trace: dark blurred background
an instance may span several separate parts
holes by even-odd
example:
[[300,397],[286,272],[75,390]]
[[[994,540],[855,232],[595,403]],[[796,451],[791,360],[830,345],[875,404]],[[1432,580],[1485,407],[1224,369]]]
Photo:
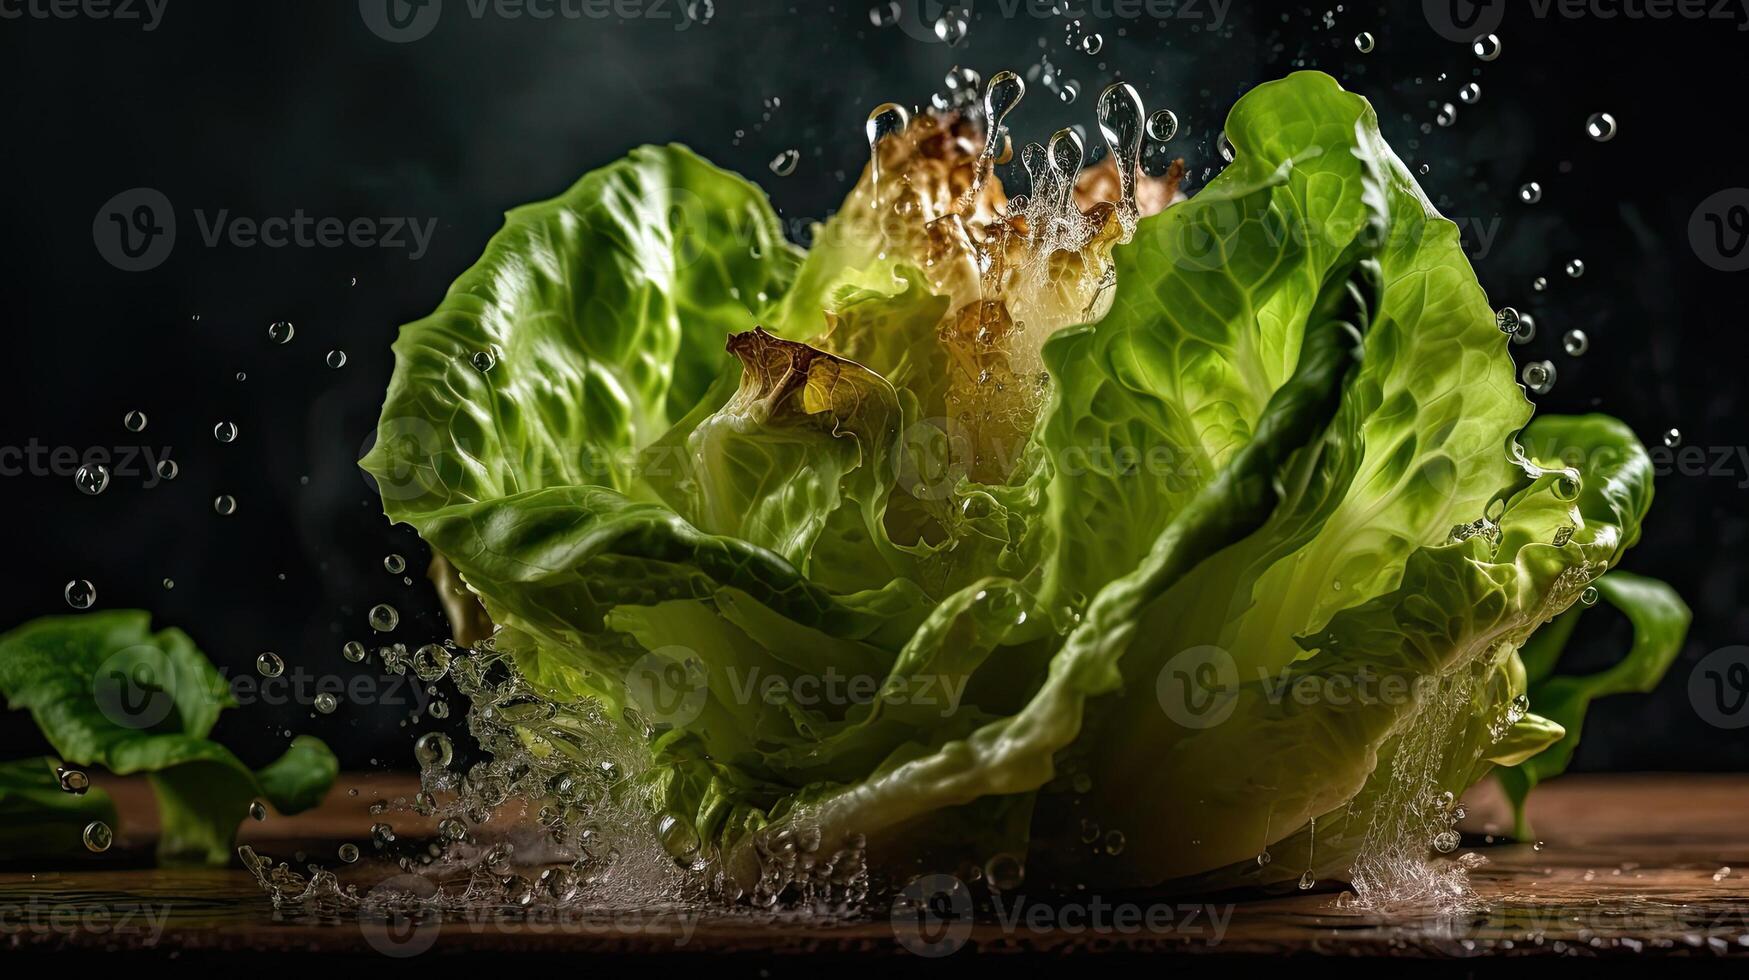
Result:
[[[269,649],[306,677],[359,675],[339,654],[347,639],[373,640],[365,611],[383,601],[402,611],[395,640],[418,644],[445,634],[416,536],[389,525],[354,463],[367,443],[390,372],[396,327],[431,310],[514,205],[550,196],[641,142],[681,141],[763,185],[797,237],[837,204],[867,157],[862,120],[877,102],[927,103],[952,66],[1026,74],[1030,93],[1009,124],[1023,140],[1092,119],[1097,91],[1120,78],[1183,120],[1178,138],[1153,155],[1185,158],[1194,194],[1220,163],[1213,144],[1228,106],[1251,86],[1302,67],[1324,69],[1376,103],[1389,141],[1464,235],[1489,296],[1535,316],[1539,331],[1514,357],[1552,360],[1559,378],[1538,404],[1553,411],[1609,410],[1657,446],[1669,428],[1708,453],[1703,465],[1663,475],[1645,538],[1626,566],[1677,584],[1697,614],[1686,651],[1654,694],[1598,702],[1588,721],[1576,769],[1743,769],[1749,732],[1710,726],[1689,702],[1689,674],[1709,651],[1749,641],[1745,578],[1744,278],[1716,242],[1690,234],[1703,201],[1749,182],[1739,144],[1749,11],[1700,6],[1727,16],[1630,18],[1645,5],[1415,2],[1316,5],[1077,0],[1065,16],[1028,0],[973,0],[957,44],[936,36],[940,4],[731,0],[444,0],[386,20],[383,0],[0,1],[0,179],[8,330],[0,402],[0,447],[41,447],[41,471],[0,476],[8,586],[0,592],[0,627],[69,609],[62,590],[71,579],[92,581],[100,608],[141,607],[186,630],[232,675]],[[217,734],[253,763],[275,755],[292,731],[322,735],[351,767],[410,765],[413,734],[448,722],[410,719],[414,692],[383,684],[376,700],[318,717],[305,696],[228,713]],[[401,246],[208,246],[201,220],[295,216],[369,220],[386,233],[404,218],[432,232],[423,252],[406,231]],[[94,221],[118,193],[151,187],[174,206],[176,246],[154,269],[124,272],[100,253]],[[178,463],[177,478],[157,483],[141,457],[92,497],[45,454],[143,446]],[[1581,667],[1605,664],[1628,640],[1613,614],[1591,615],[1574,658]],[[26,718],[7,714],[0,726],[9,757],[43,748]],[[1503,14],[1500,57],[1480,60],[1466,40]],[[1725,219],[1749,217],[1747,191],[1706,205]],[[1612,113],[1619,135],[1598,143],[1585,130],[1592,113]],[[1563,352],[1562,334],[1579,327],[1590,335],[1584,357]],[[290,344],[269,342],[269,323],[295,323]],[[389,553],[405,556],[410,582],[383,569]],[[772,159],[799,150],[793,174],[775,175]],[[1100,44],[1071,48],[1073,19]],[[1543,200],[1522,204],[1519,187],[1535,180]],[[229,445],[212,435],[223,420],[241,432]],[[214,513],[218,494],[234,495],[235,514]],[[149,419],[139,434],[122,423],[136,409]]]

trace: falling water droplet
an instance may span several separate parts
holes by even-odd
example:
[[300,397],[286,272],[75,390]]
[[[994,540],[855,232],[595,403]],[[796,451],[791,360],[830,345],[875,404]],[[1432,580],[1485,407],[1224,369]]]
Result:
[[1313,871],[1308,868],[1302,875],[1298,881],[1298,886],[1300,890],[1309,890],[1313,888],[1317,882]]
[[1555,367],[1551,362],[1544,360],[1527,363],[1522,370],[1521,375],[1524,385],[1537,394],[1545,394],[1552,389],[1555,381],[1556,373]]
[[1577,357],[1583,355],[1588,351],[1589,343],[1587,334],[1582,329],[1571,329],[1563,336],[1563,348],[1571,356]]
[[1359,52],[1363,54],[1371,53],[1375,49],[1376,43],[1374,35],[1370,32],[1362,31],[1355,36],[1353,40],[1354,45]]
[[1606,142],[1612,140],[1617,133],[1617,121],[1610,112],[1599,112],[1591,115],[1587,121],[1586,132],[1595,142]]
[[1466,104],[1475,104],[1479,102],[1482,94],[1479,84],[1474,82],[1470,82],[1461,87],[1459,91],[1459,100]]
[[956,45],[965,37],[967,30],[967,19],[963,11],[955,8],[944,12],[938,17],[933,26],[934,33],[939,40],[951,47]]
[[368,615],[368,622],[372,629],[378,632],[390,632],[398,626],[399,620],[399,612],[393,607],[386,604],[377,604],[370,609]]
[[124,417],[124,427],[131,432],[140,432],[147,428],[148,420],[146,414],[138,410],[131,410]]
[[64,792],[75,795],[83,795],[89,790],[90,782],[88,774],[81,770],[62,766],[57,769],[57,776],[60,788]]
[[1583,276],[1586,270],[1585,263],[1580,259],[1572,259],[1565,264],[1565,271],[1568,276],[1572,278],[1579,278]]
[[349,641],[342,646],[342,654],[349,662],[362,662],[368,653],[366,647],[360,641]]
[[354,863],[359,859],[360,854],[359,849],[355,844],[349,843],[345,843],[340,845],[336,852],[341,862],[349,864]]
[[340,349],[335,349],[328,352],[326,356],[326,365],[332,369],[339,369],[345,366],[347,362],[347,355],[345,351]]
[[1080,47],[1083,52],[1089,55],[1097,55],[1103,46],[1103,39],[1101,34],[1097,33],[1089,33],[1082,39]]
[[1071,79],[1063,82],[1058,92],[1060,101],[1066,104],[1072,104],[1078,97],[1080,87],[1077,81]]
[[334,713],[338,706],[338,700],[335,695],[329,692],[320,692],[313,698],[313,706],[317,712],[325,715]]
[[179,474],[179,465],[172,459],[167,458],[160,461],[156,467],[156,471],[161,480],[174,480]]
[[1519,197],[1522,203],[1533,204],[1541,201],[1543,193],[1540,183],[1532,180],[1522,185],[1519,190]]
[[793,148],[787,148],[778,153],[769,163],[770,171],[779,176],[789,176],[794,172],[799,162],[800,156],[799,151]]
[[68,581],[62,593],[68,605],[74,609],[83,610],[91,608],[94,604],[96,599],[96,589],[90,581],[81,579]]
[[74,474],[74,482],[77,488],[86,495],[95,496],[101,494],[108,488],[110,481],[110,474],[107,467],[98,463],[89,463],[78,466]]
[[1442,127],[1449,127],[1455,124],[1457,117],[1457,108],[1449,102],[1443,104],[1436,116],[1436,123]]
[[238,428],[235,423],[228,421],[221,421],[214,426],[213,433],[215,439],[222,444],[228,444],[234,442],[238,435]]
[[1497,327],[1505,334],[1515,334],[1519,328],[1521,321],[1520,315],[1515,308],[1508,306],[1499,309],[1495,314]]
[[1179,128],[1179,121],[1173,110],[1162,108],[1153,113],[1149,120],[1148,127],[1149,135],[1158,142],[1169,142],[1176,136]]
[[1682,442],[1682,434],[1679,429],[1673,427],[1666,430],[1662,437],[1662,441],[1667,448],[1676,448]]
[[113,832],[109,826],[102,821],[91,821],[83,830],[82,837],[85,847],[95,853],[101,853],[107,851],[113,843]]
[[1579,600],[1583,605],[1588,606],[1595,605],[1599,598],[1599,590],[1594,586],[1587,586],[1580,594]]
[[405,560],[401,555],[392,553],[383,558],[383,566],[386,571],[394,575],[400,575],[405,569],[406,565]]
[[431,732],[421,736],[415,743],[415,757],[422,767],[447,767],[453,758],[453,746],[449,738],[441,732]]
[[1503,50],[1503,42],[1496,34],[1488,34],[1477,38],[1472,43],[1472,53],[1480,60],[1486,62],[1492,62],[1500,56]]
[[222,494],[214,498],[213,504],[214,512],[221,516],[231,516],[237,511],[237,500],[229,494]]
[[278,344],[284,344],[290,342],[295,334],[295,327],[290,321],[277,321],[270,324],[266,332],[271,342]]
[[264,677],[274,678],[282,675],[285,667],[282,657],[272,652],[262,652],[256,659],[256,669]]

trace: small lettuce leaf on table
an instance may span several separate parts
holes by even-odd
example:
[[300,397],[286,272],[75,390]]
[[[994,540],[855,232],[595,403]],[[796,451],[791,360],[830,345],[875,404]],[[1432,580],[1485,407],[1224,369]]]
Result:
[[[338,772],[337,759],[319,739],[300,735],[275,762],[253,773],[231,751],[207,738],[221,711],[235,705],[224,679],[182,630],[150,631],[150,614],[135,609],[41,618],[0,636],[0,690],[12,710],[27,710],[65,764],[101,767],[119,775],[146,774],[157,799],[161,828],[157,848],[160,863],[222,865],[230,861],[237,827],[254,800],[267,799],[279,812],[291,815],[319,804]],[[69,824],[67,831],[76,841],[81,827]]]

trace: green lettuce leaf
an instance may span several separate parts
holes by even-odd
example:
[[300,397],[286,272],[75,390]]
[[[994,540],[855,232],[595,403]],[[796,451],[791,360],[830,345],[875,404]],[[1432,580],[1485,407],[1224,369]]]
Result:
[[224,679],[184,633],[173,628],[151,633],[149,613],[133,609],[38,619],[0,636],[0,689],[12,710],[27,710],[60,757],[72,765],[102,767],[118,775],[145,774],[154,786],[161,822],[158,850],[160,862],[223,865],[229,861],[237,827],[254,800],[266,799],[283,813],[295,813],[319,803],[337,774],[337,761],[320,739],[298,736],[281,759],[255,774],[224,747],[206,738],[222,708],[235,706]]

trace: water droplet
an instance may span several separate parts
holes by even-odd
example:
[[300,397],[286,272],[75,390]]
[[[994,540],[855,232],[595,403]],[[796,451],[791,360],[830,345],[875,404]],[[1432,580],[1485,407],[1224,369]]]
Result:
[[1470,82],[1461,87],[1459,91],[1459,100],[1466,104],[1475,104],[1479,102],[1482,93],[1479,84],[1474,82]]
[[1089,33],[1082,39],[1080,47],[1083,52],[1089,55],[1097,55],[1103,46],[1103,39],[1101,34],[1097,33]]
[[451,655],[447,649],[437,644],[426,644],[416,649],[412,663],[413,671],[421,680],[431,682],[441,679],[448,671],[451,661]]
[[1369,54],[1375,49],[1376,43],[1374,35],[1370,32],[1362,31],[1355,36],[1353,40],[1354,45],[1359,52],[1363,54]]
[[415,743],[415,757],[422,768],[447,767],[453,759],[453,745],[447,735],[440,732],[431,732],[421,736]]
[[1586,270],[1585,263],[1579,259],[1572,259],[1566,264],[1565,269],[1567,275],[1572,278],[1579,278],[1583,276]]
[[249,806],[248,811],[251,818],[259,822],[265,820],[268,814],[264,805],[258,801],[252,801]]
[[470,362],[474,368],[482,373],[490,372],[497,365],[497,357],[495,353],[489,350],[481,350],[474,353],[470,358]]
[[439,700],[431,703],[428,710],[431,717],[440,720],[447,718],[450,712],[447,702]]
[[172,459],[167,458],[160,461],[156,467],[156,471],[160,479],[165,480],[174,480],[179,474],[179,465]]
[[75,470],[74,481],[77,488],[86,495],[96,496],[104,492],[110,483],[110,473],[106,466],[96,463],[88,463],[80,466]]
[[326,363],[329,368],[334,369],[339,369],[345,366],[347,362],[347,355],[344,350],[335,349],[328,352],[326,356]]
[[333,713],[338,708],[338,700],[335,695],[329,692],[320,692],[313,698],[313,706],[317,712],[325,715]]
[[167,590],[172,590],[175,586],[173,579],[167,577],[162,580],[162,587]]
[[1519,188],[1519,199],[1526,204],[1534,204],[1541,201],[1543,193],[1540,183],[1536,181],[1528,181]]
[[277,344],[284,344],[290,342],[295,334],[295,327],[290,321],[277,321],[269,325],[267,332],[270,341]]
[[1497,59],[1503,51],[1503,42],[1496,34],[1488,34],[1477,38],[1472,43],[1472,52],[1480,61],[1491,62]]
[[1071,79],[1063,82],[1058,92],[1059,98],[1064,104],[1072,104],[1078,96],[1080,89],[1079,83]]
[[933,32],[940,41],[951,47],[957,45],[965,36],[967,29],[967,18],[963,11],[955,8],[943,12],[934,23]]
[[90,783],[88,774],[81,770],[62,766],[57,769],[58,782],[62,791],[75,795],[83,795],[88,791]]
[[399,624],[399,613],[395,608],[387,604],[377,604],[370,609],[368,615],[368,622],[372,629],[378,632],[388,632],[394,630]]
[[1545,276],[1537,276],[1532,281],[1532,287],[1534,291],[1541,292],[1547,290],[1548,282]]
[[1521,321],[1520,315],[1515,308],[1508,306],[1496,311],[1496,325],[1502,332],[1510,335],[1518,331]]
[[107,851],[113,843],[113,832],[109,826],[102,821],[91,821],[83,830],[82,837],[85,847],[95,853],[101,853]]
[[262,652],[256,659],[256,669],[263,676],[272,678],[281,676],[284,670],[285,664],[280,656],[272,652]]
[[148,422],[146,414],[138,410],[133,410],[126,413],[123,419],[124,427],[132,432],[140,432],[146,429]]
[[1161,142],[1169,142],[1177,135],[1179,127],[1179,121],[1173,110],[1162,108],[1152,114],[1148,123],[1148,133],[1155,140]]
[[231,516],[237,511],[237,501],[232,495],[222,494],[214,498],[213,504],[214,512],[221,516]]
[[1537,336],[1537,321],[1530,313],[1522,313],[1519,317],[1519,325],[1516,331],[1511,336],[1512,343],[1516,345],[1522,345],[1530,343]]
[[1587,334],[1582,329],[1571,329],[1563,336],[1563,348],[1571,356],[1577,357],[1583,355],[1588,351],[1589,343]]
[[984,877],[991,887],[999,891],[1008,891],[1019,887],[1024,880],[1025,866],[1020,857],[1010,852],[1001,852],[988,859],[984,867]]
[[355,844],[349,843],[340,844],[336,854],[341,862],[349,864],[354,863],[359,859],[360,853],[358,848]]
[[91,608],[95,602],[97,593],[95,587],[89,580],[77,579],[68,582],[63,589],[63,596],[68,605],[74,609],[83,610]]
[[1545,394],[1552,389],[1556,378],[1556,370],[1552,362],[1544,360],[1527,363],[1522,370],[1521,377],[1524,385],[1536,394]]
[[1259,868],[1264,867],[1271,863],[1273,859],[1271,854],[1266,850],[1258,853],[1255,857],[1255,862]]
[[214,438],[223,445],[231,443],[238,437],[238,428],[234,422],[222,421],[215,425],[213,430]]
[[799,162],[800,154],[798,150],[793,148],[787,148],[778,153],[769,163],[770,171],[779,176],[789,176],[794,172]]
[[1109,855],[1116,856],[1122,853],[1127,843],[1126,835],[1120,830],[1113,829],[1106,833],[1104,841],[1105,852]]
[[1313,870],[1307,869],[1298,880],[1298,886],[1300,890],[1309,890],[1313,888],[1317,882]]
[[1443,104],[1436,116],[1436,123],[1442,127],[1449,127],[1455,124],[1457,116],[1457,110],[1455,106],[1448,102]]
[[1434,850],[1442,854],[1447,854],[1457,849],[1461,841],[1460,835],[1454,830],[1449,829],[1436,834],[1432,842]]
[[396,575],[400,574],[405,570],[406,564],[404,559],[400,554],[392,553],[383,558],[383,566],[388,573]]
[[1679,429],[1673,427],[1666,430],[1662,437],[1662,441],[1666,447],[1674,448],[1680,444],[1682,440],[1682,434]]
[[367,648],[360,641],[349,641],[342,646],[342,655],[349,661],[357,663],[363,661],[367,654]]
[[660,843],[670,858],[684,866],[690,866],[692,857],[697,854],[700,844],[700,838],[692,823],[681,814],[669,813],[659,817],[656,824],[656,832]]
[[1618,129],[1616,120],[1610,112],[1599,112],[1591,115],[1587,121],[1586,132],[1596,142],[1606,142],[1614,138]]

